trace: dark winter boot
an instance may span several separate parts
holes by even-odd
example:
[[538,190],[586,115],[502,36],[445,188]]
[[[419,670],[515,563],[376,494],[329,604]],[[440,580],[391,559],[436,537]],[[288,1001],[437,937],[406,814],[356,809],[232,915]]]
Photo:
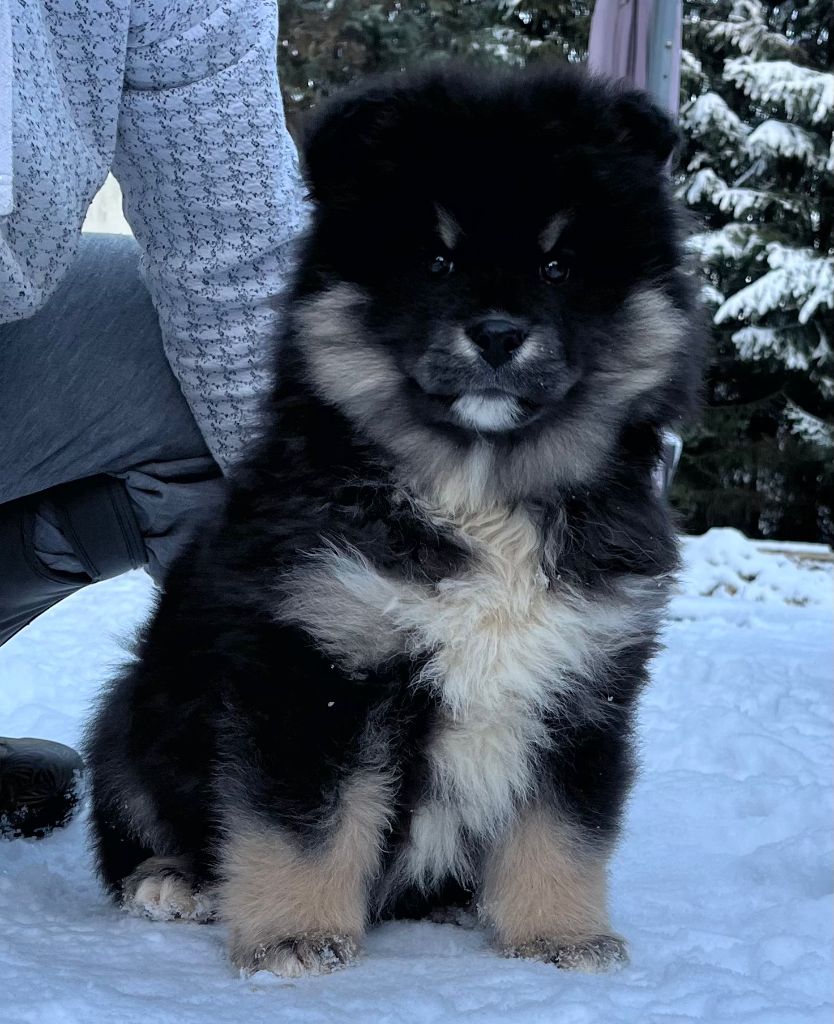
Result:
[[[89,583],[109,578],[146,563],[147,553],[129,496],[122,481],[112,476],[101,475],[63,485],[0,505],[0,645],[52,605]],[[84,572],[70,573],[51,569],[38,558],[34,544],[35,512],[48,506]]]
[[29,738],[0,738],[0,838],[29,837],[42,838],[54,829],[67,823],[79,800],[83,766],[81,756],[68,746],[52,741]]

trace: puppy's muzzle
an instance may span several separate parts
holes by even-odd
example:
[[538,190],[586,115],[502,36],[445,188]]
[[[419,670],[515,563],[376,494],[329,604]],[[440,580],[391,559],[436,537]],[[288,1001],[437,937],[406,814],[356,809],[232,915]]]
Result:
[[481,356],[496,370],[510,360],[515,352],[523,343],[527,336],[527,331],[517,322],[506,318],[491,316],[481,318],[468,326],[466,330],[467,335],[479,349]]

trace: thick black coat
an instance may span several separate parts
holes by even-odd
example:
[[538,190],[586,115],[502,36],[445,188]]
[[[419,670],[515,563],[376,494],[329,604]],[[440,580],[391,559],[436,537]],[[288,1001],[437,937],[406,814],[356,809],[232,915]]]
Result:
[[[655,581],[662,594],[676,564],[674,530],[665,499],[652,484],[661,429],[694,409],[703,344],[689,283],[681,272],[677,219],[662,168],[675,140],[671,124],[642,98],[576,76],[549,72],[494,81],[464,73],[387,80],[339,99],[314,121],[306,146],[307,172],[316,209],[287,305],[287,325],[279,347],[278,384],[265,411],[262,438],[232,480],[227,506],[180,558],[129,665],[103,697],[87,743],[93,796],[92,827],[103,881],[113,890],[148,856],[168,852],[190,855],[198,879],[211,879],[228,807],[241,808],[311,844],[332,807],[341,781],[371,759],[368,736],[385,733],[387,761],[397,769],[396,809],[384,852],[389,862],[408,837],[408,816],[426,795],[426,747],[438,720],[438,695],[416,684],[420,661],[405,653],[355,678],[319,648],[306,631],[276,617],[280,581],[326,538],[357,551],[380,569],[425,584],[464,573],[471,555],[455,531],[419,516],[401,495],[407,471],[382,434],[369,429],[321,388],[310,368],[297,309],[342,282],[372,298],[363,306],[358,344],[365,352],[394,351],[403,391],[382,396],[378,422],[420,421],[454,457],[472,443],[472,433],[446,416],[445,393],[460,386],[460,372],[443,347],[427,371],[421,348],[441,317],[461,320],[492,306],[557,325],[559,353],[541,370],[545,381],[574,366],[579,382],[567,395],[539,399],[531,425],[491,437],[498,487],[510,505],[524,508],[540,533],[544,568],[553,586],[570,586],[591,601],[605,599],[623,577]],[[619,651],[602,678],[587,683],[607,694],[607,714],[593,718],[563,704],[549,715],[550,746],[537,765],[541,796],[567,810],[589,837],[613,837],[633,771],[631,747],[634,708],[656,640],[652,629]],[[625,300],[642,286],[655,289],[674,316],[689,323],[665,375],[627,401],[597,404],[589,371],[599,356],[619,360],[618,384],[637,373],[620,338]],[[579,219],[566,250],[571,275],[559,292],[547,288],[527,261],[526,236],[555,205]],[[516,488],[510,456],[527,436],[558,430],[570,416],[580,423],[587,405],[589,455],[571,450],[561,465],[544,460]],[[463,228],[459,274],[437,283],[424,272],[438,246],[433,203],[452,211]],[[397,911],[417,912],[423,899],[404,891]],[[414,384],[430,373],[439,393]],[[521,399],[529,381],[507,379]],[[441,886],[433,896],[446,903],[451,893]],[[454,890],[472,881],[449,879]]]

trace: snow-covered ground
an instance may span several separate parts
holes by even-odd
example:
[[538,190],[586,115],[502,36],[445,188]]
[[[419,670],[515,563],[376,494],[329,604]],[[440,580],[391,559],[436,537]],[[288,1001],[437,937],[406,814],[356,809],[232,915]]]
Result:
[[[226,963],[222,927],[155,923],[128,917],[106,902],[92,874],[81,819],[47,840],[0,843],[0,1020],[6,1024],[252,1024],[282,1022],[290,1024],[460,1024],[693,1024],[829,1024],[831,1017],[831,778],[832,566],[761,551],[732,531],[716,531],[686,543],[687,572],[682,592],[673,602],[664,653],[658,658],[639,724],[643,771],[630,805],[624,838],[612,868],[614,925],[631,940],[631,965],[610,976],[575,976],[541,964],[497,959],[481,931],[428,923],[390,924],[372,931],[359,966],[327,977],[290,982],[262,974],[241,980]],[[93,696],[121,656],[118,638],[127,635],[149,606],[151,587],[140,573],[81,591],[0,649],[0,731],[8,735],[36,735],[74,743]]]
[[83,227],[83,231],[105,233],[132,234],[131,230],[122,212],[122,195],[118,182],[109,174],[107,178],[88,209]]

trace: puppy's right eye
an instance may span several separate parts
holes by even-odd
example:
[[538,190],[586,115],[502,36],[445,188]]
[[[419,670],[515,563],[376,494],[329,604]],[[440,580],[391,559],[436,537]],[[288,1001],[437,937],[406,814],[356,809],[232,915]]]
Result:
[[569,276],[570,272],[570,268],[565,259],[552,259],[540,265],[540,276],[547,282],[553,284],[560,283],[566,280]]
[[453,261],[442,255],[438,255],[431,262],[429,268],[431,275],[437,277],[444,277],[449,275],[452,271],[454,266]]

